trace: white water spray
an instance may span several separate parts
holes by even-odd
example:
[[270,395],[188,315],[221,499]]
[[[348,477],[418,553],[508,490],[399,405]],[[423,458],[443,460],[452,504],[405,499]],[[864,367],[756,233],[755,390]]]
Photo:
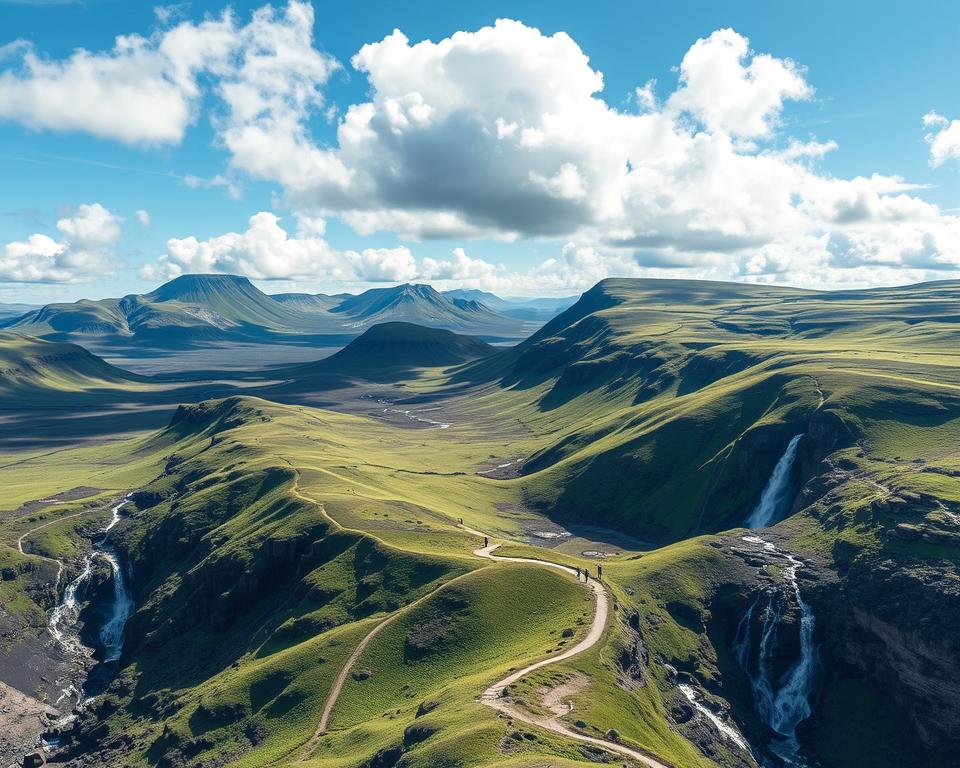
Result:
[[[791,554],[782,552],[772,544],[757,536],[747,536],[742,540],[762,547],[766,551],[785,559],[790,564],[782,571],[790,593],[800,612],[799,643],[799,657],[787,671],[777,678],[771,668],[771,661],[777,646],[779,625],[788,606],[789,597],[775,590],[770,590],[758,596],[739,624],[733,647],[734,655],[751,680],[756,708],[762,720],[776,733],[783,737],[784,743],[774,746],[778,754],[788,766],[804,767],[806,763],[800,756],[796,733],[797,726],[811,715],[810,696],[812,692],[817,655],[813,640],[815,618],[810,607],[802,598],[797,575],[803,563]],[[762,602],[763,620],[756,657],[756,668],[751,664],[753,648],[753,619]]]
[[791,471],[797,454],[798,445],[804,434],[800,434],[793,437],[775,467],[762,493],[758,503],[747,520],[746,527],[753,529],[766,527],[778,521],[786,505],[789,501]]
[[698,692],[692,686],[682,682],[678,687],[684,696],[701,716],[705,717],[721,735],[741,749],[752,755],[752,751],[744,738],[735,727],[726,721],[702,702]]
[[108,562],[111,568],[114,588],[114,601],[111,616],[101,629],[99,635],[101,643],[105,650],[104,662],[118,661],[122,652],[125,626],[133,610],[133,601],[129,591],[126,586],[123,570],[115,554],[111,551],[104,551],[101,556]]
[[79,606],[78,593],[80,589],[89,579],[92,573],[92,561],[95,554],[91,553],[84,557],[81,573],[66,586],[61,602],[52,609],[48,624],[48,629],[56,641],[69,652],[76,652],[79,648],[76,640],[67,635],[67,630],[75,624],[79,616]]
[[123,570],[115,553],[107,544],[108,534],[120,520],[120,510],[127,504],[131,494],[127,494],[123,501],[113,506],[111,520],[102,531],[103,535],[95,544],[93,549],[84,559],[82,572],[67,585],[60,603],[52,610],[48,624],[48,629],[54,638],[64,649],[73,654],[80,653],[79,640],[69,632],[79,618],[81,589],[89,580],[92,574],[92,563],[95,558],[101,558],[109,564],[112,572],[114,599],[110,617],[100,629],[99,637],[105,651],[104,661],[116,661],[121,656],[125,626],[133,609],[133,600],[128,588]]

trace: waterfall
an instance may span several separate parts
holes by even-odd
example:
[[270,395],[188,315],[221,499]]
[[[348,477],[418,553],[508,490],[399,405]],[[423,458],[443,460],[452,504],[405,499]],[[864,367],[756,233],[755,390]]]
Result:
[[747,519],[746,527],[753,529],[766,527],[778,521],[789,500],[791,472],[796,456],[799,442],[804,435],[800,434],[793,437],[775,467],[762,493],[759,502]]
[[[799,755],[796,727],[811,715],[810,696],[812,692],[817,661],[817,652],[813,641],[815,618],[809,605],[803,600],[797,574],[803,563],[791,554],[782,552],[772,544],[756,536],[747,536],[743,541],[760,546],[766,551],[786,560],[789,564],[782,571],[788,590],[769,589],[758,595],[738,625],[733,645],[734,656],[751,681],[756,709],[764,723],[784,740],[773,747],[786,766],[807,766],[806,762]],[[799,641],[799,657],[788,669],[778,676],[772,668],[782,619],[790,607],[791,598],[800,612]],[[762,623],[754,655],[754,619],[759,608]]]
[[75,623],[79,615],[78,591],[89,579],[92,573],[93,552],[84,557],[82,572],[67,585],[60,603],[53,608],[48,624],[48,628],[54,639],[69,652],[75,652],[78,648],[75,640],[67,637],[66,630]]
[[125,626],[133,610],[133,601],[122,569],[116,554],[107,542],[109,533],[120,520],[120,510],[127,504],[132,493],[128,495],[111,509],[112,514],[111,521],[101,530],[102,536],[94,545],[94,549],[84,558],[82,572],[66,586],[61,602],[53,608],[47,627],[55,640],[68,652],[75,653],[80,651],[79,641],[67,632],[76,623],[80,613],[80,600],[78,594],[81,588],[91,578],[93,560],[99,557],[106,561],[111,568],[114,592],[114,599],[110,617],[100,629],[99,638],[105,652],[104,662],[117,661],[121,656]]
[[751,755],[753,754],[746,740],[736,728],[704,704],[696,690],[690,684],[682,683],[677,686],[683,695],[700,715],[706,718],[723,737],[744,751]]
[[100,629],[99,637],[105,651],[104,662],[118,661],[122,652],[125,626],[133,610],[133,602],[132,597],[127,587],[122,568],[114,552],[105,549],[100,554],[111,566],[114,591],[114,601],[111,616]]

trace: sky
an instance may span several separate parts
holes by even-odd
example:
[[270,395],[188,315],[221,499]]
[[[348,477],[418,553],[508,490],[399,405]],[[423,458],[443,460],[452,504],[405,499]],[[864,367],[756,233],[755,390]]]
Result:
[[0,0],[0,302],[38,303],[142,293],[181,273],[244,273],[267,291],[335,292],[408,282],[490,290],[503,295],[570,295],[608,276],[703,278],[831,288],[899,284],[960,277],[960,107],[958,95],[960,4],[937,2],[743,2],[471,3],[370,1],[336,3],[187,2],[175,5],[114,1]]

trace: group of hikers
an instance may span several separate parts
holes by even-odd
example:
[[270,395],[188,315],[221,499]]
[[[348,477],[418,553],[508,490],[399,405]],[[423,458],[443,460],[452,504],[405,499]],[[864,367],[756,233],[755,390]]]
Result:
[[[576,574],[578,582],[581,580],[581,573],[582,573],[584,583],[589,582],[590,575],[588,567],[584,567],[576,566]],[[598,563],[597,566],[597,574],[596,578],[598,581],[602,581],[602,565]]]
[[[589,582],[590,576],[589,569],[585,567],[576,566],[576,576],[579,583],[581,580],[581,575],[584,583]],[[596,580],[602,581],[602,564],[597,563],[597,571]],[[489,539],[487,536],[483,536],[483,544],[486,549],[489,545]],[[463,518],[458,518],[458,521],[461,526],[463,525]]]

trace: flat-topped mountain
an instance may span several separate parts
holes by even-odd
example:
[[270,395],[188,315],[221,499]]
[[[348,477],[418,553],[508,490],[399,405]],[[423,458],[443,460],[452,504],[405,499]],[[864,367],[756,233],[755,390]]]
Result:
[[52,338],[89,337],[146,338],[153,342],[174,341],[188,337],[222,338],[230,335],[261,336],[268,333],[308,332],[322,329],[312,327],[309,316],[286,307],[255,287],[247,278],[229,275],[183,275],[146,294],[125,296],[119,299],[83,300],[77,302],[50,304],[7,323],[9,328],[32,335]]

